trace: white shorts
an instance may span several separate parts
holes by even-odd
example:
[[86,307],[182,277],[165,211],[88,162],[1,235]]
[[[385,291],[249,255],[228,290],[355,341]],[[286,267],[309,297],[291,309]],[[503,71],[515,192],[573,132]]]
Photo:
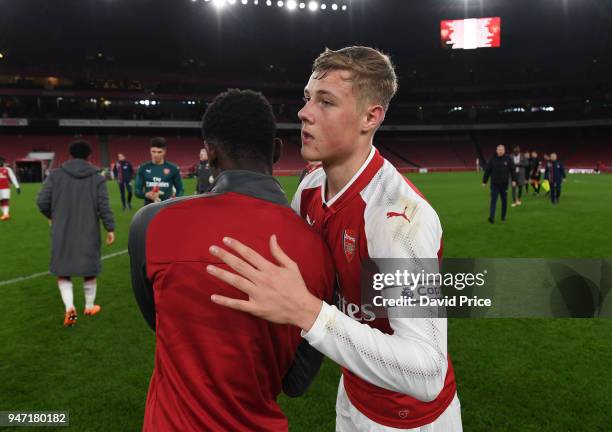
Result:
[[10,199],[10,189],[0,189],[0,200],[6,200]]
[[336,432],[462,432],[461,409],[460,402],[456,393],[454,398],[446,410],[433,422],[427,425],[421,427],[410,429],[399,429],[378,424],[360,412],[350,401],[345,390],[342,377],[340,380],[336,404]]

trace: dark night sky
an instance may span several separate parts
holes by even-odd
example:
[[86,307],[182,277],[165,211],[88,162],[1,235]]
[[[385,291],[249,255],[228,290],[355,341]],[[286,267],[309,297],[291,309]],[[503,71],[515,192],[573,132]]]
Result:
[[[195,62],[191,67],[206,76],[242,79],[260,73],[268,65],[274,65],[279,74],[290,80],[302,80],[307,76],[312,60],[325,47],[335,48],[355,44],[375,46],[391,54],[401,78],[416,73],[435,81],[443,81],[458,70],[474,69],[480,76],[495,76],[509,70],[543,70],[548,77],[574,77],[612,76],[612,0],[347,0],[349,12],[320,11],[314,14],[307,11],[288,12],[275,6],[237,4],[218,13],[210,3],[179,0],[0,0],[0,51],[5,54],[0,70],[40,69],[51,73],[69,70],[78,71],[94,63],[90,58],[100,52],[104,53],[106,67],[119,74],[129,71],[182,73],[189,58]],[[460,52],[441,49],[439,39],[439,21],[445,18],[502,16],[502,48]]]

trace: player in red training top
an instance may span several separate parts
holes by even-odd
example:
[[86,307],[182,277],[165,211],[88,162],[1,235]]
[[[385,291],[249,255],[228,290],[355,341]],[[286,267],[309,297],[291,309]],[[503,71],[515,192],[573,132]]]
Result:
[[[302,329],[302,335],[313,346],[343,367],[336,405],[336,431],[413,431],[453,432],[463,430],[452,364],[447,351],[447,319],[438,315],[412,315],[412,309],[389,307],[380,312],[364,299],[360,278],[364,268],[373,265],[385,273],[397,265],[416,273],[422,270],[435,273],[442,253],[442,228],[436,213],[419,191],[373,148],[373,136],[383,120],[390,101],[397,88],[395,72],[389,58],[375,49],[364,47],[350,47],[335,51],[326,50],[315,61],[312,74],[304,91],[305,105],[298,114],[302,124],[302,155],[305,160],[322,160],[322,167],[307,176],[300,184],[291,206],[317,231],[323,235],[332,253],[339,283],[335,307],[310,295],[297,264],[286,258],[280,266],[271,263],[230,236],[223,243],[244,259],[215,246],[214,253],[243,277],[212,265],[208,272],[246,292],[248,300],[216,295],[212,298],[216,303],[279,323],[289,323]],[[384,287],[384,295],[414,294],[413,287],[390,284]],[[275,253],[280,254],[280,247],[274,242]]]
[[5,221],[10,219],[10,184],[12,183],[16,189],[17,193],[20,194],[20,186],[14,173],[11,168],[5,165],[5,159],[0,156],[0,206],[2,213],[0,217],[0,221]]
[[230,232],[270,259],[285,259],[269,252],[269,237],[274,232],[282,243],[290,244],[286,253],[298,262],[315,298],[331,299],[334,276],[333,262],[324,241],[291,208],[281,187],[271,174],[273,161],[280,153],[280,142],[274,139],[276,129],[271,107],[262,95],[249,91],[231,90],[218,96],[208,108],[202,123],[203,136],[215,180],[209,193],[151,204],[140,210],[132,223],[129,242],[133,287],[140,307],[149,325],[156,330],[155,367],[148,392],[143,431],[288,431],[288,422],[276,401],[281,389],[290,396],[298,396],[304,392],[318,370],[323,356],[303,340],[297,327],[276,324],[211,303],[210,296],[217,291],[235,297],[240,292],[210,276],[206,271],[207,263],[219,264],[219,260],[207,251],[207,245],[221,241],[222,232]]

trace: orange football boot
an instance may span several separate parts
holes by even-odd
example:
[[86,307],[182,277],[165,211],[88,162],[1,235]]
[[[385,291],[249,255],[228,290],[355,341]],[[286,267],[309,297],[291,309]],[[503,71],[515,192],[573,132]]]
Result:
[[84,310],[84,314],[88,316],[92,316],[100,312],[101,310],[101,306],[97,305],[95,305],[91,308],[85,308]]
[[77,318],[77,313],[75,309],[71,307],[71,309],[65,312],[64,322],[64,326],[67,327],[71,327],[76,324]]

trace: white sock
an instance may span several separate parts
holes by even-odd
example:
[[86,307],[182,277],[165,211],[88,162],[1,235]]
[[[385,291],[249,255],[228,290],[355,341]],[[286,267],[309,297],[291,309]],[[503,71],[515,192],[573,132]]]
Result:
[[65,310],[67,311],[74,308],[73,299],[73,285],[71,280],[66,280],[62,279],[58,281],[58,285],[62,299],[65,306]]
[[7,216],[9,213],[9,206],[2,206],[2,212],[4,216]]
[[87,280],[84,282],[85,306],[88,309],[93,307],[94,305],[96,295],[97,283],[96,278],[91,280]]

